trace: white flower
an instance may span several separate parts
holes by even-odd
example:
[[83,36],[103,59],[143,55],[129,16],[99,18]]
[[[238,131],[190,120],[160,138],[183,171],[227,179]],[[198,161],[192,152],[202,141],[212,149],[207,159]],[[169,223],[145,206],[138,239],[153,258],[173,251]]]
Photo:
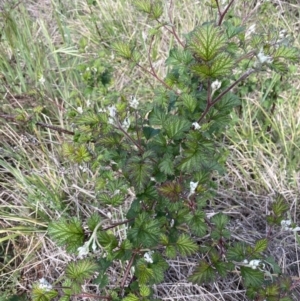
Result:
[[130,119],[127,117],[126,117],[123,122],[122,124],[122,128],[127,132],[127,131],[130,126]]
[[114,105],[110,105],[112,106],[108,106],[109,116],[110,116],[108,120],[108,121],[110,124],[114,124],[115,123],[115,119],[114,121],[116,114],[116,106]]
[[172,228],[173,227],[175,222],[173,218],[170,223],[170,227]]
[[129,106],[131,107],[135,109],[136,109],[138,108],[139,102],[136,98],[137,97],[131,96],[130,95]]
[[194,126],[194,129],[197,130],[201,128],[201,127],[198,122],[194,122],[193,124],[192,122],[192,126]]
[[257,269],[260,265],[261,264],[261,260],[256,259],[252,260],[248,263],[248,261],[246,258],[243,262],[247,268],[248,267],[249,267],[253,269]]
[[147,252],[144,254],[144,258],[146,262],[151,263],[153,263],[152,255],[153,253],[154,252],[151,251]]
[[86,102],[86,106],[89,107],[90,107],[91,103],[90,99],[89,98]]
[[211,87],[212,90],[214,91],[218,90],[221,86],[222,83],[220,81],[216,80],[217,81],[212,82]]
[[250,26],[247,30],[245,34],[245,36],[246,38],[250,36],[251,34],[255,32],[256,26],[256,24],[254,24]]
[[52,285],[44,278],[40,278],[42,279],[39,279],[39,288],[40,288],[46,291],[50,291],[52,289]]
[[81,107],[77,107],[77,112],[80,114],[84,113],[83,112],[83,108]]
[[83,246],[82,246],[77,249],[78,253],[78,257],[81,258],[82,258],[87,255],[88,255],[89,251],[89,249],[90,241],[86,241],[88,242],[85,242]]
[[282,220],[281,223],[282,230],[287,231],[291,229],[291,220]]
[[199,182],[192,182],[191,180],[190,185],[190,194],[188,195],[190,195],[194,194]]
[[219,81],[217,80],[211,83],[211,88],[212,92],[211,93],[211,97],[213,96],[216,91],[220,88],[222,83]]
[[273,61],[272,57],[270,56],[265,55],[263,51],[263,49],[261,49],[257,56],[258,59],[261,64],[268,63],[266,64],[271,64]]

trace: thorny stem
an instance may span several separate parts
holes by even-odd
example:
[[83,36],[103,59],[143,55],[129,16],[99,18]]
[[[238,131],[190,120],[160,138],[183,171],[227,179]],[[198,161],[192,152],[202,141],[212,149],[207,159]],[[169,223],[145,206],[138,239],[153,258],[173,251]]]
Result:
[[105,231],[109,229],[113,228],[120,225],[129,223],[129,222],[134,220],[134,218],[131,219],[130,219],[123,221],[114,223],[111,225],[105,228],[103,228],[103,231]]
[[[222,23],[224,18],[228,11],[230,7],[233,3],[236,0],[230,0],[232,1],[228,4],[223,12],[220,12],[220,9],[219,11],[219,17],[218,24],[216,25],[221,26]],[[219,7],[219,3],[218,3],[219,1],[217,0],[216,3],[217,1],[218,9]]]
[[172,25],[172,30],[169,30],[168,27],[164,26],[166,29],[167,30],[172,33],[175,38],[180,45],[184,48],[185,46],[183,42],[181,41],[176,32],[175,29],[173,22],[173,19],[171,15],[171,9],[172,9],[174,4],[172,0],[170,2],[168,13],[169,18],[170,22]]
[[131,268],[133,264],[134,260],[136,256],[136,252],[138,251],[132,251],[134,252],[126,268],[124,276],[121,283],[121,290],[123,290],[125,285],[126,280],[129,274]]
[[[245,79],[253,73],[255,72],[255,69],[248,69],[245,73],[241,75],[241,77],[228,87],[216,97],[213,101],[209,101],[209,97],[208,99],[206,107],[200,118],[199,118],[197,122],[200,123],[204,118],[212,107],[218,102],[222,99],[222,97],[226,94],[240,82]],[[209,87],[208,88],[209,90]]]

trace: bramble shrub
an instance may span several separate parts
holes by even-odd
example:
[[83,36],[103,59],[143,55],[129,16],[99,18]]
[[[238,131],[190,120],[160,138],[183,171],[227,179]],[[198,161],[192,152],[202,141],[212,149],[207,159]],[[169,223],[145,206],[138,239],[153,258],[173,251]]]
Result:
[[[127,99],[123,96],[112,103],[112,98],[102,98],[100,108],[90,107],[72,118],[76,128],[73,142],[63,144],[63,153],[70,162],[85,164],[97,175],[95,188],[97,204],[101,209],[122,206],[128,201],[128,190],[134,196],[123,220],[112,221],[109,214],[101,216],[94,214],[87,221],[64,218],[49,224],[49,236],[68,251],[78,255],[78,260],[71,262],[66,266],[65,273],[59,281],[61,285],[59,291],[46,283],[35,284],[32,291],[33,300],[51,300],[59,295],[64,300],[70,300],[73,295],[108,300],[139,301],[154,300],[152,285],[163,281],[165,272],[168,268],[168,259],[202,253],[199,263],[187,280],[200,285],[238,274],[250,300],[291,300],[289,296],[293,286],[292,279],[280,275],[280,270],[274,259],[267,256],[266,251],[271,235],[259,240],[253,245],[234,241],[228,228],[230,217],[220,211],[207,217],[205,210],[208,200],[212,200],[216,186],[214,178],[224,173],[227,152],[222,142],[223,133],[231,122],[231,112],[241,103],[236,90],[250,76],[265,76],[266,72],[287,73],[288,67],[287,62],[295,62],[299,57],[299,51],[282,40],[279,31],[262,29],[258,32],[246,27],[238,17],[234,17],[231,8],[234,1],[229,1],[226,5],[217,0],[211,2],[211,7],[217,16],[216,20],[200,24],[182,40],[171,22],[162,21],[164,1],[136,0],[135,5],[139,13],[147,15],[149,23],[153,26],[149,33],[149,69],[142,64],[138,46],[128,42],[118,41],[111,46],[115,55],[157,80],[159,85],[148,101],[141,102],[134,96]],[[170,51],[166,63],[168,71],[163,80],[157,73],[151,59],[152,46],[162,27],[177,43]],[[271,213],[267,218],[270,229],[283,226],[293,229],[289,222],[284,220],[288,208],[283,199],[279,196],[272,204]],[[101,296],[82,292],[81,285],[92,277],[102,290]],[[91,94],[100,75],[94,76],[90,71],[84,79]],[[117,266],[123,268],[121,280],[111,280],[109,270]],[[126,234],[118,239],[112,228],[124,227]],[[83,224],[88,227],[88,234],[84,231]],[[105,80],[109,79],[109,74],[105,72]]]

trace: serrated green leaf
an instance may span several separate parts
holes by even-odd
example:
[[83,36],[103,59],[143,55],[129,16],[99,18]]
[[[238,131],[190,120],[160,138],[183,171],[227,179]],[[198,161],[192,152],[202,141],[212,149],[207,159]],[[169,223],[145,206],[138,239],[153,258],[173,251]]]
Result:
[[63,296],[58,300],[61,301],[70,301],[71,300],[71,296],[69,295],[65,295]]
[[140,298],[135,295],[131,293],[129,293],[126,297],[121,300],[124,301],[140,301]]
[[148,297],[151,293],[151,289],[146,285],[140,285],[139,289],[140,293],[141,296],[144,297]]
[[268,239],[264,238],[264,239],[259,240],[256,242],[254,247],[253,250],[254,253],[261,253],[265,251],[268,245]]
[[158,166],[161,172],[162,172],[168,175],[173,175],[174,173],[174,161],[172,156],[168,154],[164,156],[162,160],[159,164]]
[[182,192],[183,188],[181,184],[177,182],[174,182],[168,181],[164,183],[158,188],[158,190],[160,193],[162,195],[167,198],[172,202],[176,202],[178,201],[180,197],[180,193]]
[[229,262],[230,261],[238,261],[236,262],[242,261],[247,258],[246,249],[246,244],[241,242],[237,242],[239,243],[234,243],[227,251],[226,256]]
[[264,273],[261,271],[257,269],[253,269],[249,267],[240,266],[241,274],[242,278],[243,276],[244,283],[246,287],[251,286],[257,287],[257,288],[261,287],[264,282]]
[[54,299],[58,294],[58,292],[54,290],[52,290],[48,291],[42,288],[41,288],[37,285],[35,286],[34,286],[32,290],[32,294],[31,296],[33,301],[49,301]]
[[185,93],[180,96],[180,98],[178,104],[180,104],[187,108],[187,110],[191,113],[193,113],[195,110],[198,104],[198,103],[197,99],[190,94]]
[[70,279],[78,283],[82,283],[86,280],[92,277],[97,270],[98,270],[98,266],[97,263],[89,259],[82,259],[84,260],[79,260],[75,262],[70,262],[67,266],[65,272],[66,276]]
[[229,221],[229,219],[227,215],[220,213],[219,213],[215,215],[211,218],[211,222],[214,223],[217,229],[222,230],[226,227]]
[[153,163],[147,153],[144,153],[142,157],[134,156],[133,156],[127,161],[126,166],[126,170],[131,183],[135,188],[137,193],[139,193],[143,191],[143,190],[149,182],[150,179],[152,175],[153,169]]
[[274,202],[271,206],[273,213],[274,211],[275,216],[280,216],[285,215],[289,208],[289,206],[285,200],[282,196],[278,194]]
[[152,19],[157,20],[160,18],[163,13],[163,7],[161,1],[156,1],[152,4],[151,11],[151,15],[150,15]]
[[102,193],[101,192],[97,198],[100,202],[106,205],[118,206],[122,204],[123,204],[124,200],[124,196],[122,194],[118,194],[111,196],[107,194]]
[[161,233],[159,221],[156,219],[151,218],[147,213],[143,212],[143,213],[139,214],[136,218],[134,226],[128,231],[128,238],[135,246],[139,246],[142,245],[147,248],[152,247],[158,244],[159,243],[160,233]]
[[99,275],[94,279],[93,283],[97,284],[99,288],[105,288],[109,283],[109,279],[107,275],[105,274],[99,273]]
[[56,241],[58,245],[63,246],[65,245],[68,252],[76,252],[78,248],[83,245],[84,237],[84,231],[82,227],[81,223],[78,219],[74,218],[68,221],[63,219],[50,223],[48,228],[48,232],[51,238]]
[[175,245],[178,251],[181,255],[186,256],[191,255],[195,253],[199,250],[198,245],[188,236],[184,234],[181,234],[176,242],[176,244]]
[[131,59],[132,55],[132,51],[130,45],[126,43],[118,41],[119,42],[115,42],[112,46],[112,48],[117,54],[118,55],[126,59]]
[[102,247],[109,251],[110,251],[117,247],[118,246],[118,242],[116,238],[113,234],[108,231],[102,231],[97,234],[98,241]]
[[187,65],[192,62],[193,58],[192,54],[188,51],[185,48],[184,50],[177,48],[173,48],[170,52],[168,57],[166,61],[166,65],[168,66],[172,66],[172,67],[180,65]]
[[135,267],[135,274],[138,279],[140,284],[146,284],[154,277],[154,273],[152,269],[149,267],[145,261],[145,260],[142,259],[138,261]]
[[149,14],[151,13],[152,3],[152,1],[150,0],[137,0],[133,2],[134,5],[139,11]]
[[175,115],[171,116],[166,120],[164,124],[164,128],[169,139],[174,139],[172,140],[181,139],[183,136],[185,131],[186,131],[191,127],[191,123],[188,121],[177,116],[173,116]]
[[216,276],[216,272],[212,266],[204,260],[200,262],[199,265],[194,272],[188,279],[192,282],[201,285],[204,283],[207,283],[212,282],[215,280]]
[[207,226],[205,222],[205,218],[206,216],[204,212],[199,210],[198,210],[192,214],[189,214],[185,215],[185,219],[191,230],[193,234],[198,235],[196,236],[203,237],[207,232]]
[[152,126],[164,126],[165,123],[168,117],[168,116],[165,111],[162,107],[156,107],[148,114],[149,124]]
[[98,213],[94,213],[88,218],[87,223],[88,226],[90,231],[93,231],[98,224],[99,224],[101,219],[99,214]]
[[219,53],[226,45],[226,38],[221,31],[220,28],[212,24],[209,24],[196,28],[192,35],[192,37],[188,44],[189,49],[199,58],[204,61],[210,61],[216,57]]
[[144,136],[146,139],[147,140],[148,140],[157,135],[160,131],[159,129],[155,129],[151,127],[143,127],[143,132]]
[[279,46],[273,54],[272,57],[275,59],[282,58],[295,62],[299,60],[299,54],[300,54],[298,49],[293,47],[289,47],[282,45],[280,46]]
[[175,246],[169,245],[168,245],[165,250],[165,253],[168,258],[172,259],[176,257],[177,256],[177,252]]

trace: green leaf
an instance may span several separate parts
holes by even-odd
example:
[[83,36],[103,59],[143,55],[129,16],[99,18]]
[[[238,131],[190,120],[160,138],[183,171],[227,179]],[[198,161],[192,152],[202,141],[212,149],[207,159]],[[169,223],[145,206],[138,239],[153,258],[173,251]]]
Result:
[[148,116],[149,120],[149,124],[152,126],[164,126],[165,123],[168,118],[168,116],[165,111],[166,110],[161,107],[155,107],[149,114]]
[[105,274],[99,273],[99,274],[96,279],[92,282],[96,284],[97,284],[99,288],[105,288],[109,283],[109,279],[107,275]]
[[184,93],[181,95],[180,96],[178,104],[180,104],[184,106],[190,113],[193,113],[198,105],[197,99],[193,96],[190,94]]
[[161,162],[160,162],[158,166],[160,170],[160,171],[168,175],[174,175],[174,163],[173,156],[166,154],[163,158]]
[[133,156],[127,161],[126,166],[126,170],[131,183],[135,188],[137,193],[139,193],[143,191],[143,190],[149,182],[150,179],[152,175],[153,169],[153,163],[150,158],[151,154],[150,152],[145,152],[142,157],[134,156]]
[[72,280],[78,283],[82,283],[92,277],[97,270],[98,270],[98,267],[97,263],[89,259],[85,259],[74,262],[70,262],[67,266],[65,272],[67,277]]
[[152,3],[152,1],[150,0],[137,0],[133,2],[134,5],[139,11],[149,14],[151,13]]
[[229,221],[229,219],[227,215],[220,213],[219,213],[215,215],[211,218],[211,222],[215,224],[216,228],[219,230],[223,230],[227,225]]
[[226,39],[225,35],[221,32],[220,28],[212,24],[207,24],[200,27],[196,28],[194,32],[192,33],[192,37],[188,44],[189,49],[199,58],[205,62],[213,60],[226,45]]
[[164,124],[164,128],[169,139],[174,139],[172,140],[181,139],[183,136],[185,131],[186,131],[191,127],[191,123],[190,122],[175,115],[173,115],[169,117]]
[[143,132],[144,136],[146,139],[147,140],[148,140],[157,135],[160,131],[159,129],[155,129],[151,127],[143,127]]
[[207,232],[207,226],[205,222],[205,218],[206,216],[204,212],[199,210],[198,210],[191,214],[185,215],[185,219],[191,230],[193,234],[198,235],[196,236],[203,237]]
[[131,293],[129,293],[126,297],[121,300],[124,301],[140,301],[140,298],[135,295]]
[[126,59],[131,59],[132,55],[132,51],[130,45],[120,41],[116,42],[112,45],[112,48],[117,54],[118,55]]
[[151,290],[148,286],[144,285],[140,285],[140,295],[143,297],[147,297],[151,294]]
[[299,54],[300,54],[298,49],[293,47],[289,47],[282,45],[278,47],[275,52],[272,56],[275,59],[282,58],[295,62],[299,60]]
[[65,245],[68,252],[76,252],[78,248],[83,245],[84,237],[84,231],[82,227],[81,222],[75,218],[74,218],[67,221],[63,219],[50,223],[48,228],[48,232],[51,238],[56,241],[59,246]]
[[90,231],[93,231],[98,224],[99,224],[101,219],[99,214],[98,213],[94,213],[88,218],[87,223],[88,226]]
[[151,15],[150,15],[152,19],[157,20],[160,18],[163,13],[163,7],[161,1],[155,1],[152,5],[151,11]]
[[194,272],[188,279],[192,282],[201,285],[204,283],[207,283],[212,282],[215,280],[216,276],[216,272],[212,266],[207,262],[203,260],[202,260],[199,265]]
[[175,246],[171,245],[168,245],[165,250],[165,253],[168,258],[172,259],[176,257],[177,253]]
[[237,261],[237,262],[245,260],[247,256],[246,251],[246,244],[242,242],[237,242],[239,243],[234,243],[227,251],[226,256],[229,262],[230,261]]
[[246,287],[251,286],[257,287],[257,288],[261,287],[264,282],[264,273],[261,271],[257,269],[253,269],[249,267],[240,266],[241,272],[241,276],[243,277],[244,283]]
[[265,251],[268,245],[268,239],[264,238],[264,239],[259,240],[256,242],[254,247],[253,250],[254,253],[261,253]]
[[277,195],[275,201],[271,206],[273,213],[274,211],[275,216],[280,216],[285,215],[289,208],[289,206],[285,200],[282,195],[278,194]]
[[137,263],[135,267],[135,274],[138,279],[140,284],[146,284],[154,277],[154,273],[153,271],[148,265],[145,261],[144,259],[140,259]]
[[116,238],[113,234],[108,231],[103,231],[99,233],[98,232],[97,238],[98,236],[98,241],[102,247],[108,251],[110,251],[117,247],[118,246],[118,242]]
[[44,289],[39,287],[38,284],[34,286],[32,290],[32,296],[31,294],[32,300],[33,301],[49,301],[54,299],[58,294],[58,292],[54,290],[52,290],[48,291]]
[[128,231],[128,239],[136,246],[138,246],[142,245],[147,248],[152,247],[158,244],[159,242],[160,235],[161,231],[159,221],[150,217],[145,211],[137,216],[134,226]]
[[191,255],[195,253],[199,250],[198,245],[188,236],[184,234],[181,234],[178,239],[175,245],[178,251],[181,255],[186,256]]
[[166,65],[168,66],[172,66],[173,67],[182,65],[185,66],[191,63],[193,59],[193,57],[189,50],[184,49],[174,48],[172,49],[171,49],[168,57],[166,61]]

